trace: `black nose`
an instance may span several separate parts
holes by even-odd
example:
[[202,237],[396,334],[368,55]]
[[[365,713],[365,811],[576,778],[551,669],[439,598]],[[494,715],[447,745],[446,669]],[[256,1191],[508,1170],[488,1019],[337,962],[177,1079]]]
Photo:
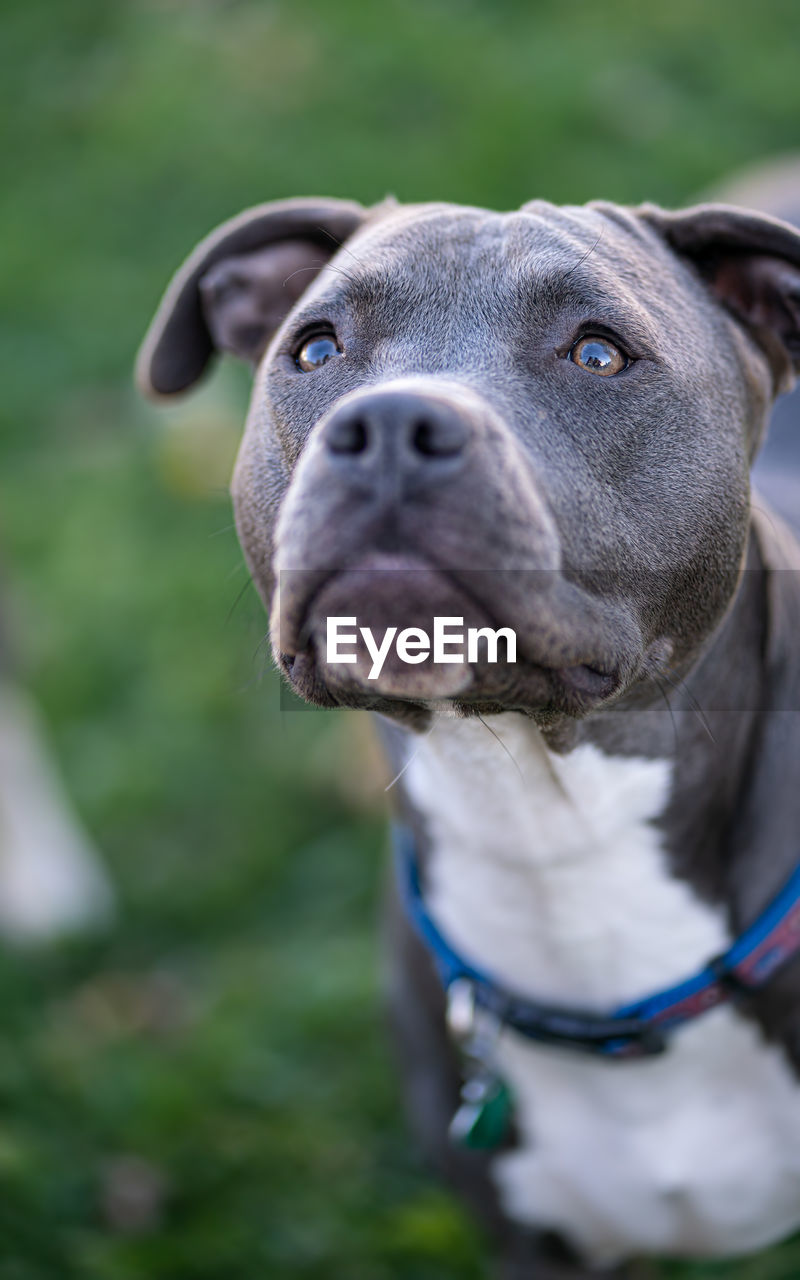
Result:
[[448,477],[461,467],[470,435],[469,424],[462,411],[443,400],[409,391],[384,391],[361,396],[335,410],[324,427],[323,438],[329,455],[340,467],[376,486],[386,485],[396,488],[398,480],[406,485],[423,484]]

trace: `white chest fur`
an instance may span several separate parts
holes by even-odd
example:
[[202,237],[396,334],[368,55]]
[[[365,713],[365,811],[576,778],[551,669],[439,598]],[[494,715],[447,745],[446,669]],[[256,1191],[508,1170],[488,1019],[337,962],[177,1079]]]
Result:
[[[509,714],[490,721],[507,752],[480,721],[439,719],[403,775],[411,799],[427,819],[433,842],[427,902],[438,924],[463,953],[516,991],[603,1011],[681,979],[729,943],[722,913],[712,910],[669,873],[656,820],[670,796],[671,770],[668,761],[607,756],[588,744],[561,758],[548,752],[538,732],[523,718]],[[493,1172],[505,1209],[514,1219],[564,1232],[599,1266],[642,1252],[681,1255],[732,1255],[761,1247],[800,1225],[800,1090],[780,1051],[766,1045],[753,1025],[726,1006],[677,1031],[665,1056],[636,1062],[607,1062],[533,1044],[507,1029],[498,1045],[498,1066],[515,1091],[520,1146],[494,1160]]]

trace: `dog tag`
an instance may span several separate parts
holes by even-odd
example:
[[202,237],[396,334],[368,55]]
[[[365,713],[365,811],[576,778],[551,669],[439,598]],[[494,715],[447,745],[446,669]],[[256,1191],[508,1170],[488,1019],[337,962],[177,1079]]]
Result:
[[499,1146],[508,1135],[513,1110],[510,1092],[504,1081],[492,1074],[480,1074],[469,1078],[461,1088],[461,1103],[451,1122],[449,1132],[452,1141],[470,1149],[488,1150]]
[[449,1031],[459,1045],[463,1045],[475,1034],[476,1018],[476,1005],[473,985],[467,978],[458,978],[450,984],[447,990],[447,999],[446,1018]]

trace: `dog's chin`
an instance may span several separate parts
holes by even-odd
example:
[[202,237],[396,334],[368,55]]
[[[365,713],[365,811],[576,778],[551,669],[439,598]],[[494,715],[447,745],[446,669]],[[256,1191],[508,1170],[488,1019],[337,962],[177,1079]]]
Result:
[[[311,599],[302,629],[306,644],[292,666],[293,684],[313,667],[313,681],[324,686],[336,701],[389,699],[419,703],[467,695],[475,681],[475,666],[465,661],[434,661],[433,655],[414,652],[402,657],[392,641],[377,662],[366,644],[361,629],[368,629],[379,645],[392,627],[396,636],[410,627],[432,637],[436,618],[461,619],[454,631],[465,634],[468,628],[491,627],[491,620],[482,608],[442,571],[417,560],[385,555],[368,559],[358,566],[335,573]],[[341,628],[343,633],[357,638],[341,644],[349,661],[333,661],[329,652],[328,625],[330,618],[349,619]]]
[[393,653],[386,660],[379,673],[373,674],[371,661],[362,659],[360,654],[355,664],[333,666],[317,655],[316,676],[337,700],[351,703],[355,700],[368,702],[375,697],[403,702],[428,703],[468,697],[475,684],[475,672],[470,664],[465,662],[449,665],[433,664],[429,661],[413,665],[400,662]]
[[446,666],[427,664],[409,666],[388,658],[380,673],[371,678],[367,662],[332,666],[319,657],[313,644],[294,658],[281,657],[281,666],[295,692],[306,701],[323,707],[344,706],[378,711],[391,717],[411,722],[425,717],[428,712],[448,708],[459,716],[493,715],[509,711],[523,713],[544,727],[585,716],[616,694],[614,679],[587,668],[549,669],[523,662],[514,669],[498,665],[460,663]]

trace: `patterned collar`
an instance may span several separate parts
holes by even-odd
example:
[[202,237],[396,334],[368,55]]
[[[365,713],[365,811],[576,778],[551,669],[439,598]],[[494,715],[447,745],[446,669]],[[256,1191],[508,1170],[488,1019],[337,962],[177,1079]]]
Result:
[[531,1039],[592,1054],[621,1059],[638,1058],[661,1053],[667,1048],[669,1032],[716,1007],[760,988],[787,962],[800,951],[800,866],[772,902],[723,954],[709,960],[699,971],[675,985],[618,1008],[607,1015],[535,1001],[504,988],[489,973],[476,967],[454,949],[437,927],[424,902],[415,838],[408,827],[397,825],[392,829],[398,879],[407,915],[429,951],[446,993],[468,987],[476,1006],[487,1011],[497,1021]]

